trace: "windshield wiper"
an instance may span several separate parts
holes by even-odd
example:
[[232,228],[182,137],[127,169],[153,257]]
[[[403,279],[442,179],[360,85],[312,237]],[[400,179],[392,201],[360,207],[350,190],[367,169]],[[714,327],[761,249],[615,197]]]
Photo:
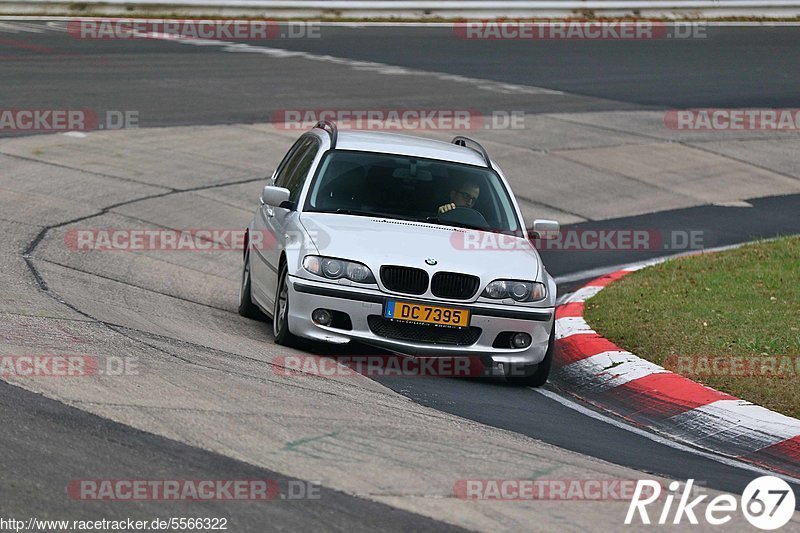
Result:
[[381,214],[373,212],[352,209],[342,208],[338,208],[332,212],[339,214],[345,214],[359,216],[382,216]]
[[423,219],[406,217],[396,215],[346,208],[336,208],[338,209],[316,210],[313,212],[342,214],[356,216],[374,217],[397,220],[421,222],[471,229],[482,231],[495,232],[490,228],[471,224],[452,221],[443,221],[433,215]]
[[433,223],[441,225],[471,229],[482,231],[493,232],[490,228],[485,227],[461,222],[441,220],[437,217],[433,216],[426,217],[428,218],[417,220],[423,222]]
[[406,218],[375,212],[344,208],[338,208],[334,210],[317,210],[313,212],[328,213],[343,214],[357,216],[375,217],[382,218],[402,220],[409,220]]

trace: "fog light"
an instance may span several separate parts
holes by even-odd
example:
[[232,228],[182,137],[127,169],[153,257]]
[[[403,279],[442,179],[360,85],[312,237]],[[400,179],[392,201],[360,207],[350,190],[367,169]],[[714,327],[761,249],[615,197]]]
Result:
[[332,322],[333,317],[331,311],[324,309],[317,309],[312,312],[312,321],[319,325],[325,326],[329,326]]
[[513,348],[525,348],[530,346],[532,340],[531,336],[527,333],[517,333],[512,336],[511,343]]

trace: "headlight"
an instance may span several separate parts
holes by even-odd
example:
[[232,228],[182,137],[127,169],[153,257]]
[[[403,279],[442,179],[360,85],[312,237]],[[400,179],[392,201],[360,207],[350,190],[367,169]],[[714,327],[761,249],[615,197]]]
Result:
[[376,283],[375,279],[370,269],[365,265],[360,263],[333,258],[317,256],[306,256],[303,261],[303,267],[310,273],[329,279],[333,280],[345,278],[358,283]]
[[326,277],[332,279],[336,279],[341,278],[345,271],[343,263],[341,261],[333,259],[322,259],[321,264],[322,274]]
[[547,296],[546,285],[536,282],[512,280],[496,280],[488,284],[481,296],[492,299],[503,299],[510,298],[519,302],[530,302],[542,300]]

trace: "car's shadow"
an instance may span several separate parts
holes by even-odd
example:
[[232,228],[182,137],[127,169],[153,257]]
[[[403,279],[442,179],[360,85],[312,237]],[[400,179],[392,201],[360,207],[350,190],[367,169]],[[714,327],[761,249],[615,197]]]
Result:
[[[400,354],[355,341],[342,345],[333,345],[301,340],[298,348],[313,355],[331,359],[356,369],[359,373],[396,391],[407,391],[414,388],[413,383],[426,381],[426,389],[437,381],[470,383],[497,386],[512,387],[502,375],[493,374],[490,365],[476,357],[462,357],[461,366],[453,364],[453,358],[443,357],[417,357],[410,355]],[[354,361],[363,364],[354,365]],[[429,361],[427,365],[422,361]]]

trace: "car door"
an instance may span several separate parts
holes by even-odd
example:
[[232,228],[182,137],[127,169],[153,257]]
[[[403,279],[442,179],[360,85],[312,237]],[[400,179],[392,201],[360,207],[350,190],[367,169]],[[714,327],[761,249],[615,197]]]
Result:
[[292,217],[296,215],[296,203],[311,165],[319,149],[319,143],[315,137],[310,136],[299,139],[279,167],[274,177],[274,186],[289,188],[291,206],[279,206],[261,205],[255,220],[254,229],[260,232],[263,245],[255,247],[257,260],[251,264],[253,289],[261,296],[258,300],[265,301],[270,306],[274,305],[275,292],[277,285],[280,256],[285,247],[288,227],[292,225]]

